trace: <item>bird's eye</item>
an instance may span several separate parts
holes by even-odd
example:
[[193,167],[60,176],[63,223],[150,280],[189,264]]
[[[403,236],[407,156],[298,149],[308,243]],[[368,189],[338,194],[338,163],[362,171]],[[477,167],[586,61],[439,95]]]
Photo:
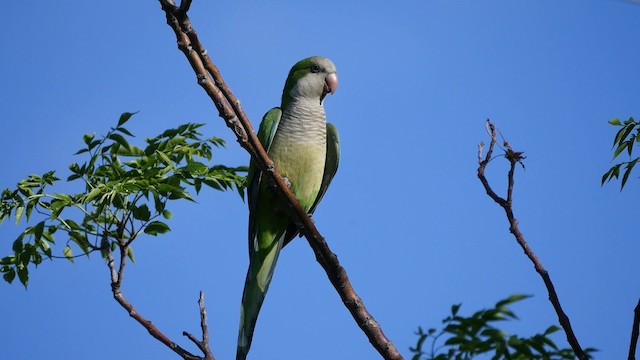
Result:
[[311,70],[312,73],[317,73],[321,71],[321,69],[319,65],[314,65],[316,64],[312,65],[310,70]]

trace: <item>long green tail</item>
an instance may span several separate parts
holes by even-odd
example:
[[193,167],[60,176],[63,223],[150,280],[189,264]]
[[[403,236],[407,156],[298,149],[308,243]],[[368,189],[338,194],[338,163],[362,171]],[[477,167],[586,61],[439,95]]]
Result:
[[242,299],[239,331],[237,349],[236,360],[245,360],[250,348],[254,331],[258,316],[272,278],[273,274],[284,239],[284,234],[278,241],[274,241],[273,245],[269,248],[258,251],[251,259],[247,275]]

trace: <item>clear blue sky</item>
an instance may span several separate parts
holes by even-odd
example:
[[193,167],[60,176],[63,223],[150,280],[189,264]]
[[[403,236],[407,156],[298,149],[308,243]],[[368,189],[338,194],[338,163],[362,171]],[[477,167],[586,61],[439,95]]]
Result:
[[[286,74],[293,62],[311,55],[325,55],[336,63],[341,83],[336,94],[325,100],[328,117],[341,130],[342,165],[314,220],[340,259],[365,304],[404,355],[415,342],[416,327],[438,326],[452,304],[462,302],[465,315],[516,292],[535,296],[513,308],[522,320],[504,325],[508,331],[528,336],[557,321],[542,282],[509,233],[503,212],[485,194],[475,175],[478,142],[487,140],[483,121],[491,117],[516,150],[526,151],[526,170],[517,172],[514,206],[522,231],[551,274],[566,311],[582,344],[600,349],[597,359],[626,358],[633,310],[640,294],[639,245],[635,216],[640,185],[635,175],[621,194],[617,183],[600,187],[600,176],[610,167],[611,143],[616,130],[606,122],[614,117],[640,116],[639,88],[640,80],[640,6],[618,0],[570,1],[435,1],[389,2],[195,1],[190,14],[203,42],[254,123],[279,101]],[[156,1],[121,3],[71,0],[66,2],[10,2],[3,5],[5,35],[0,45],[0,89],[2,149],[0,187],[10,187],[26,175],[54,169],[64,178],[85,133],[105,133],[123,111],[140,111],[128,125],[139,141],[184,122],[204,122],[204,133],[228,139],[228,148],[217,151],[215,161],[233,166],[249,161],[197,83]],[[197,296],[200,289],[206,291],[212,347],[218,359],[231,359],[235,353],[240,298],[247,264],[246,207],[236,194],[204,191],[196,203],[174,204],[171,234],[137,241],[137,263],[127,269],[123,290],[139,311],[185,348],[194,349],[181,335],[182,330],[198,332]],[[0,284],[0,341],[3,359],[170,359],[177,358],[129,317],[111,298],[107,269],[99,255],[70,264],[65,261],[46,262],[32,272],[28,291],[18,284]],[[297,240],[284,250],[257,326],[251,359],[374,359],[378,357],[339,300],[305,240]],[[0,228],[0,255],[7,254],[21,227],[5,221]],[[507,167],[499,160],[489,168],[490,179],[502,192]],[[563,335],[556,342],[567,347]]]

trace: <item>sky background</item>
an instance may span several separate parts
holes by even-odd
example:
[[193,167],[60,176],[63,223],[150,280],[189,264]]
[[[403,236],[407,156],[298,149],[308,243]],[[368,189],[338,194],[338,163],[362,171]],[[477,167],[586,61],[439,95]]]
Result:
[[[200,38],[255,125],[269,108],[278,105],[288,69],[297,61],[311,55],[324,55],[336,63],[340,83],[337,93],[325,100],[327,116],[340,130],[342,155],[339,173],[313,218],[346,269],[357,292],[399,350],[408,358],[417,327],[438,327],[452,304],[463,303],[461,313],[467,315],[516,292],[535,296],[512,307],[521,320],[503,324],[507,331],[528,337],[558,322],[541,280],[512,237],[502,210],[488,198],[476,176],[478,143],[488,140],[483,123],[490,117],[516,151],[526,151],[526,170],[517,169],[513,208],[525,236],[549,272],[581,345],[600,349],[597,359],[626,359],[634,306],[640,297],[639,244],[635,220],[640,183],[634,175],[622,193],[617,182],[600,187],[601,176],[610,166],[615,128],[606,123],[610,118],[639,116],[640,6],[618,0],[454,1],[322,1],[199,1],[194,1],[190,14]],[[83,133],[105,134],[123,111],[140,111],[127,125],[141,147],[144,139],[186,122],[206,123],[202,134],[228,139],[228,147],[215,152],[214,162],[233,166],[248,164],[248,155],[240,148],[197,82],[184,56],[177,50],[174,37],[156,0],[122,3],[71,0],[64,2],[9,2],[3,5],[5,35],[0,43],[0,130],[4,154],[0,159],[0,188],[12,187],[25,176],[55,169],[60,178],[68,176],[67,164],[85,159],[71,154],[83,146]],[[248,259],[246,234],[247,208],[236,193],[204,190],[194,203],[172,203],[171,232],[164,236],[140,238],[135,245],[137,263],[127,268],[122,290],[138,311],[184,348],[196,350],[180,333],[200,331],[196,299],[200,290],[205,291],[212,348],[218,360],[235,356],[240,301]],[[18,283],[0,283],[0,341],[3,359],[177,359],[129,316],[111,297],[107,267],[98,255],[87,259],[47,261],[32,271],[27,291]],[[250,359],[374,359],[379,357],[347,312],[305,240],[297,239],[283,251],[255,333]],[[5,256],[24,225],[6,221],[0,227],[0,256]],[[487,170],[491,183],[503,194],[508,162],[497,158]],[[569,347],[560,332],[554,338],[561,347]]]

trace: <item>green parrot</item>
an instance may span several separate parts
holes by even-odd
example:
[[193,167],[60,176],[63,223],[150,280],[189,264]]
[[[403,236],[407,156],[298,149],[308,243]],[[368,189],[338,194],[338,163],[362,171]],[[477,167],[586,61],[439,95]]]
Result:
[[[336,91],[338,83],[335,65],[325,57],[315,56],[301,60],[291,68],[285,84],[280,107],[276,107],[268,111],[263,118],[258,131],[258,138],[272,160],[278,173],[285,179],[290,189],[307,213],[313,213],[336,173],[340,156],[339,139],[336,127],[326,122],[323,101],[326,95]],[[249,351],[257,318],[273,274],[280,250],[294,238],[300,230],[289,217],[286,204],[268,187],[268,182],[252,158],[248,175],[249,237],[249,265],[242,300],[236,360],[245,360]]]

